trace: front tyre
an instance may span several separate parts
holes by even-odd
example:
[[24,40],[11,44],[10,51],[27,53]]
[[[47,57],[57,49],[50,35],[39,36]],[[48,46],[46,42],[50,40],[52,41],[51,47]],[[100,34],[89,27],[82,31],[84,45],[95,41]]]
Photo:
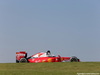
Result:
[[72,58],[71,56],[70,62],[79,62],[77,57],[73,56]]

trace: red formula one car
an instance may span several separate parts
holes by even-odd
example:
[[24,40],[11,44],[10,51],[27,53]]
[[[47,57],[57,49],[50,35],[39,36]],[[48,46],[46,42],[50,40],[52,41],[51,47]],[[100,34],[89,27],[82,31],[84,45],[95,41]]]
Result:
[[23,51],[19,52],[16,52],[16,63],[27,63],[25,62],[31,63],[35,63],[48,62],[69,62],[67,61],[72,62],[81,62],[79,61],[81,60],[74,56],[72,57],[61,57],[59,54],[56,58],[56,56],[52,55],[50,51],[45,52],[41,52],[33,55],[29,57],[27,57],[27,53]]

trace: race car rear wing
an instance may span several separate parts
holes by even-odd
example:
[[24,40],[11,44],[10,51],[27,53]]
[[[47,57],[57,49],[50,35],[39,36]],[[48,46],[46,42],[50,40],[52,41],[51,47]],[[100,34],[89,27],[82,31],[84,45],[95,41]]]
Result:
[[16,63],[19,63],[20,59],[23,58],[27,58],[27,53],[24,51],[19,51],[21,52],[16,52]]

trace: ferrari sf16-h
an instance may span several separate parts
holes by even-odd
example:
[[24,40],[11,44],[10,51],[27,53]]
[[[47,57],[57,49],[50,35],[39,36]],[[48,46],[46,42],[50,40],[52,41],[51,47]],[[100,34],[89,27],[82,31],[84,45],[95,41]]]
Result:
[[27,63],[25,62],[30,63],[35,63],[48,62],[80,62],[80,58],[79,60],[78,58],[74,56],[70,57],[61,57],[60,55],[56,56],[52,55],[50,51],[44,52],[40,52],[33,55],[29,57],[27,57],[27,53],[24,51],[19,51],[21,52],[16,52],[16,63]]

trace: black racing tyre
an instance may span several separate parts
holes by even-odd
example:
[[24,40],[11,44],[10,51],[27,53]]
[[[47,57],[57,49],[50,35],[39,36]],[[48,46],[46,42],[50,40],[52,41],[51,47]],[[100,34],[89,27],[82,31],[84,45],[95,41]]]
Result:
[[78,58],[74,56],[72,58],[71,56],[70,62],[78,62]]
[[16,63],[19,63],[18,59],[17,61],[16,59]]
[[21,58],[19,62],[20,63],[27,63],[28,62],[26,58]]

